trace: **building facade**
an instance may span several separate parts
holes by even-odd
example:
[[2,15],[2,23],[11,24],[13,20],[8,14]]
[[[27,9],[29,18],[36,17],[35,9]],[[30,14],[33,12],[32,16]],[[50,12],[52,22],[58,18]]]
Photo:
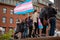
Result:
[[60,7],[59,3],[60,5],[60,0],[54,0],[55,5],[56,9],[57,7],[60,12]]
[[40,11],[43,7],[47,6],[49,0],[32,0],[32,2],[34,6],[34,8],[39,10]]
[[[0,28],[1,26],[4,30],[4,32],[8,32],[10,29],[14,29],[16,26],[16,21],[19,19],[20,20],[24,19],[30,15],[32,15],[32,13],[24,15],[18,15],[14,14],[14,11],[13,11],[16,5],[16,4],[20,2],[19,0],[15,1],[17,0],[0,0]],[[40,3],[42,1],[38,0],[34,0],[33,3],[35,9],[38,9],[38,7],[40,12],[41,8],[42,8],[47,5],[45,5],[46,3],[43,4],[43,3],[44,2]]]
[[57,20],[58,18],[57,23],[57,27],[60,31],[60,7],[59,3],[60,5],[60,0],[54,0],[55,6],[57,9]]
[[27,17],[28,13],[27,15],[18,15],[14,14],[14,11],[13,11],[15,7],[15,6],[18,2],[19,1],[9,0],[0,0],[0,28],[1,26],[4,30],[4,32],[6,32],[10,30],[10,29],[14,29],[16,26],[16,22],[18,19],[21,20]]
[[60,7],[59,3],[60,5],[60,0],[54,0],[55,4],[55,8],[56,7],[58,11],[56,12],[58,12],[57,16],[60,20]]

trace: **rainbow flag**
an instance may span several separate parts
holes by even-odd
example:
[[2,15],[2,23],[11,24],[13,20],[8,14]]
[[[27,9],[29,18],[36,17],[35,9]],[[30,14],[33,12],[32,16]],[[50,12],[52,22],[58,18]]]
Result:
[[32,0],[27,0],[24,2],[22,2],[18,4],[17,5],[14,9],[14,14],[26,14],[34,11],[33,5],[32,4]]

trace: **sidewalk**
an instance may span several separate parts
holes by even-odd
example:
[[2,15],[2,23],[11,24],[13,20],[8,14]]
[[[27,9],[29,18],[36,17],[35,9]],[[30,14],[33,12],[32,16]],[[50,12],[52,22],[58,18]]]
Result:
[[[43,37],[39,38],[32,38],[20,39],[23,40],[60,40],[60,37]],[[13,40],[17,40],[19,39],[15,39]]]

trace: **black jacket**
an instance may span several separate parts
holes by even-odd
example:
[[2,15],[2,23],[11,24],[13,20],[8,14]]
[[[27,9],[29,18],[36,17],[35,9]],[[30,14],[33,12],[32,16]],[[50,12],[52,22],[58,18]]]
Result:
[[50,7],[48,9],[48,15],[49,19],[51,17],[56,17],[57,12],[54,8]]
[[54,8],[50,7],[45,7],[41,10],[40,15],[39,17],[47,20],[48,18],[52,17],[56,17],[57,12]]

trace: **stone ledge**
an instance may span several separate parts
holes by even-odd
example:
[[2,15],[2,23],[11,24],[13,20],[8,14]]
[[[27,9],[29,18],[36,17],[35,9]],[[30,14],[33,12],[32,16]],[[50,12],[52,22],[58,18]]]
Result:
[[[23,40],[60,40],[60,37],[43,37],[39,38],[32,38],[20,39]],[[18,40],[18,39],[17,38],[17,40]]]

